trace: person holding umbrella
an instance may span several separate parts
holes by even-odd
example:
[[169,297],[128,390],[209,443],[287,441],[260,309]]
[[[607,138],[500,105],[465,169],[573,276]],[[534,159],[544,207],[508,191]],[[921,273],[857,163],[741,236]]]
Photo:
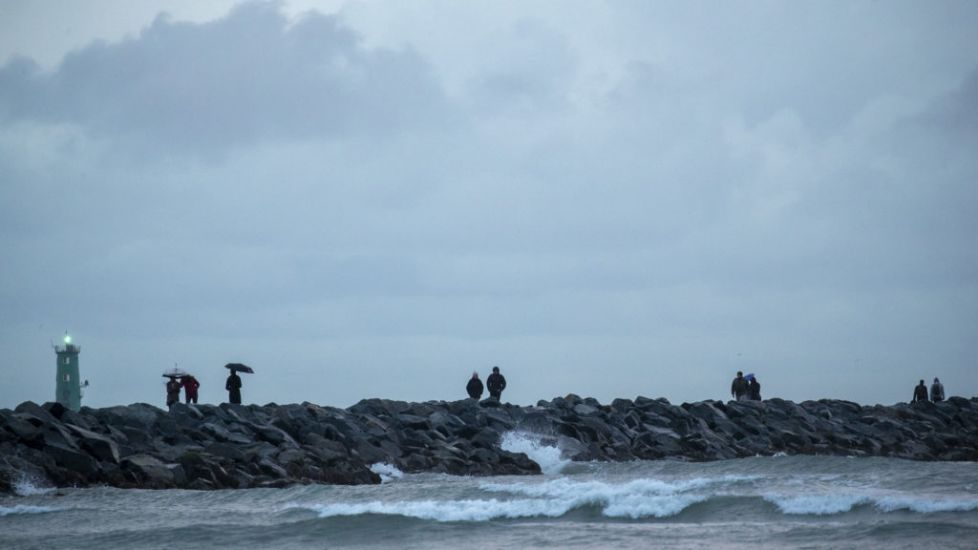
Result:
[[181,387],[181,383],[177,379],[188,374],[175,367],[172,370],[164,372],[162,376],[168,378],[169,380],[166,384],[166,403],[167,407],[179,402],[179,395]]
[[176,376],[169,376],[169,380],[166,384],[166,404],[168,408],[179,401],[179,396],[181,385]]
[[237,374],[238,371],[250,373],[254,371],[248,366],[238,363],[230,363],[225,365],[231,372],[226,381],[226,389],[229,393],[229,402],[232,404],[241,404],[241,395],[240,390],[242,385],[240,377]]

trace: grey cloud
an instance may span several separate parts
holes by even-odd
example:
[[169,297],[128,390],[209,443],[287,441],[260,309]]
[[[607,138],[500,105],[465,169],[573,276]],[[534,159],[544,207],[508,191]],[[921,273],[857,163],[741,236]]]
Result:
[[75,123],[97,136],[110,137],[118,145],[127,141],[171,151],[217,150],[258,141],[321,138],[359,134],[380,135],[421,124],[429,127],[449,119],[440,90],[424,61],[411,51],[365,50],[354,33],[332,17],[309,13],[291,26],[274,4],[256,3],[241,5],[224,18],[207,24],[174,23],[161,15],[137,37],[113,44],[97,43],[69,54],[52,73],[43,72],[29,60],[17,59],[0,68],[0,115],[8,122]]

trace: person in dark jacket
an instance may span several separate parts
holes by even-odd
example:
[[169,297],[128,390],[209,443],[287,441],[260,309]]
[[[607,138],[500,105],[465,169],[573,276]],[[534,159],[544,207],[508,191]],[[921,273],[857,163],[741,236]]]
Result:
[[185,392],[185,403],[192,403],[196,404],[198,401],[198,389],[200,385],[194,376],[188,375],[181,378],[181,383]]
[[490,397],[498,401],[500,400],[502,391],[506,388],[506,381],[504,376],[500,374],[500,370],[498,366],[494,366],[492,372],[487,379],[486,384]]
[[930,390],[930,397],[931,401],[935,402],[939,402],[944,400],[944,389],[942,384],[936,376]]
[[175,376],[171,376],[166,384],[166,404],[168,407],[179,402],[179,396],[181,385]]
[[241,396],[240,389],[242,385],[241,379],[233,369],[226,382],[226,389],[229,393],[229,402],[232,404],[241,404]]
[[742,371],[738,371],[731,385],[731,395],[737,401],[743,401],[747,399],[748,383],[744,377]]
[[758,381],[755,375],[750,374],[746,377],[748,381],[748,389],[747,394],[749,400],[757,401],[761,401],[761,397],[760,392],[761,386]]
[[920,380],[918,385],[915,387],[913,397],[911,403],[920,402],[924,402],[928,401],[928,390],[925,384],[924,380]]
[[484,389],[483,384],[479,378],[477,372],[473,372],[471,378],[467,384],[466,389],[469,396],[474,399],[480,399]]

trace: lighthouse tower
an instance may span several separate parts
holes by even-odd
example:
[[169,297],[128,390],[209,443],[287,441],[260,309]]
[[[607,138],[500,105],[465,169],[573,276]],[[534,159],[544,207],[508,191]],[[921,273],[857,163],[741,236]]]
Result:
[[81,386],[79,376],[79,359],[80,347],[72,343],[71,336],[66,332],[64,338],[64,345],[55,346],[57,358],[56,401],[71,410],[78,411],[81,406]]

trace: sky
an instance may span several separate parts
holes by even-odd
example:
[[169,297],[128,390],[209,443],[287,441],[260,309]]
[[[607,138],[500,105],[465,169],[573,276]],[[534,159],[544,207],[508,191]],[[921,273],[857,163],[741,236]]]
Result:
[[663,396],[674,403],[727,398],[734,372],[756,373],[764,398],[850,400],[866,404],[908,401],[918,380],[940,377],[949,395],[978,396],[978,32],[978,4],[973,2],[417,1],[0,1],[0,408],[54,400],[55,356],[52,347],[68,330],[80,348],[81,377],[90,381],[82,403],[93,408],[140,402],[164,406],[163,371],[177,366],[198,376],[202,402],[223,402],[227,361],[251,364],[242,392],[245,403],[313,403],[342,407],[373,397],[414,401],[460,399],[473,370],[484,379],[496,364],[509,381],[503,400],[525,405],[572,393],[601,400]]

